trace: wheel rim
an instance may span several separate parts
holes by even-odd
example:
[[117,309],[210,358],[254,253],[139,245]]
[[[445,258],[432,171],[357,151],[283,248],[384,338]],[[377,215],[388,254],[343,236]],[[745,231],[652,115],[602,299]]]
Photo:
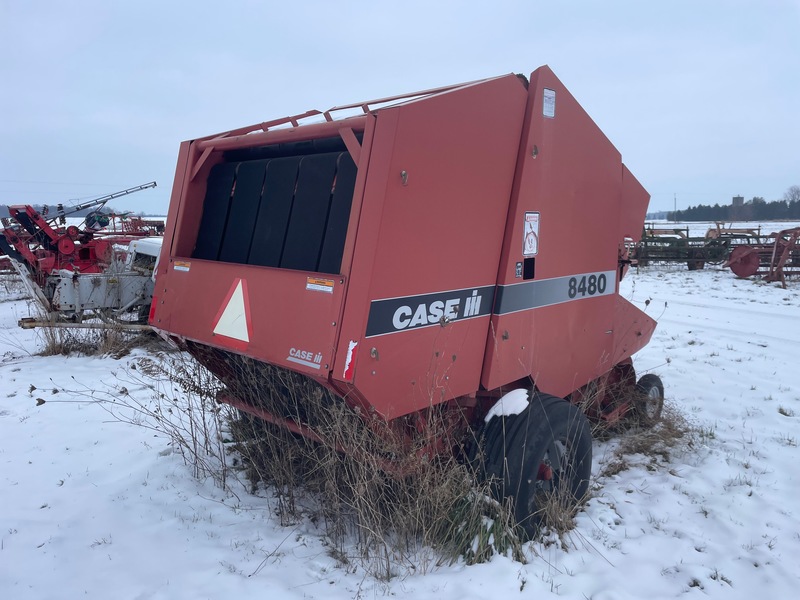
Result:
[[568,460],[568,449],[564,441],[553,439],[546,453],[540,466],[540,474],[541,472],[541,465],[545,465],[549,471],[549,478],[545,479],[541,478],[537,479],[537,485],[543,490],[547,490],[551,491],[557,487],[564,474]]
[[553,496],[570,483],[569,470],[571,452],[567,440],[553,438],[537,470],[537,475],[534,485],[534,492],[529,496],[528,509],[529,514],[534,514],[544,506],[543,499],[547,496]]
[[660,391],[657,387],[653,386],[648,390],[647,397],[644,408],[644,411],[647,418],[652,419],[656,419],[658,416],[660,404],[662,399]]

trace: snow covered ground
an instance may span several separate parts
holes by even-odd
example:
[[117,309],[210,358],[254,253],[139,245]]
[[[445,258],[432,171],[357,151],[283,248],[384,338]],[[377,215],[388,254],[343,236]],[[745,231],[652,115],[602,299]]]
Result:
[[146,351],[140,350],[120,359],[36,355],[44,341],[39,333],[16,328],[17,319],[28,315],[29,303],[0,283],[0,599],[128,598],[133,599],[394,597],[443,600],[549,596],[601,600],[676,598],[794,598],[800,583],[800,449],[800,386],[796,383],[800,345],[800,280],[791,280],[789,290],[751,280],[738,280],[727,270],[686,271],[684,265],[633,271],[622,283],[622,294],[660,321],[652,342],[635,359],[639,373],[653,372],[663,377],[669,403],[689,419],[697,432],[691,445],[677,448],[666,463],[641,454],[627,457],[631,467],[612,475],[599,475],[612,460],[620,439],[595,443],[595,494],[579,517],[567,547],[530,543],[528,565],[500,556],[481,566],[433,566],[384,582],[369,578],[360,567],[338,565],[311,522],[282,528],[271,515],[270,498],[255,497],[234,485],[235,494],[221,491],[211,480],[196,480],[164,435],[117,420],[77,391],[125,385],[128,393],[145,401],[153,392],[130,383],[125,369]]

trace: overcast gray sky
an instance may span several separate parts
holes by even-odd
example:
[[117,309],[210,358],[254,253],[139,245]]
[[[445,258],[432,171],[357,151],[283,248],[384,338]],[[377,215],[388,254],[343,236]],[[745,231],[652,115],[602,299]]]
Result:
[[729,203],[733,195],[779,199],[790,185],[800,185],[800,0],[476,1],[317,1],[195,0],[190,2],[82,0],[0,0],[0,204],[63,202],[94,197],[156,179],[159,187],[114,202],[113,208],[166,212],[180,141],[304,111],[513,72],[529,73],[542,64],[549,65],[622,153],[624,160],[652,195],[650,210],[672,209],[675,194],[678,208],[704,203]]

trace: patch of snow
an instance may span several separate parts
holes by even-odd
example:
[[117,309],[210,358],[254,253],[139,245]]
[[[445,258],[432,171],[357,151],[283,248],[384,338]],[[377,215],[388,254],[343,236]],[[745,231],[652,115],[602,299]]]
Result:
[[484,420],[487,424],[493,417],[500,416],[507,416],[521,414],[529,405],[530,398],[528,390],[520,388],[511,391],[500,398],[491,408],[487,413]]

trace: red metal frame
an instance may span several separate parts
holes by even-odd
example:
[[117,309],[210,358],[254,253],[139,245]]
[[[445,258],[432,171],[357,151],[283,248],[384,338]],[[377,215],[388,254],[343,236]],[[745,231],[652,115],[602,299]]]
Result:
[[[397,477],[407,476],[414,472],[422,462],[442,453],[450,451],[464,436],[454,435],[467,429],[470,411],[459,403],[453,403],[449,412],[438,414],[439,427],[434,429],[426,419],[431,417],[431,411],[420,411],[409,417],[415,417],[411,423],[405,422],[401,424],[414,431],[399,431],[401,418],[387,424],[385,421],[367,420],[365,425],[374,427],[376,436],[383,437],[387,435],[396,436],[398,445],[404,446],[405,455],[394,459],[382,458],[374,455],[369,458],[383,470]],[[333,442],[320,435],[314,428],[287,418],[281,417],[232,395],[223,393],[218,396],[217,400],[255,417],[343,453],[356,457],[365,452],[364,448],[349,446]],[[443,436],[434,438],[430,434],[436,430],[443,430]]]

